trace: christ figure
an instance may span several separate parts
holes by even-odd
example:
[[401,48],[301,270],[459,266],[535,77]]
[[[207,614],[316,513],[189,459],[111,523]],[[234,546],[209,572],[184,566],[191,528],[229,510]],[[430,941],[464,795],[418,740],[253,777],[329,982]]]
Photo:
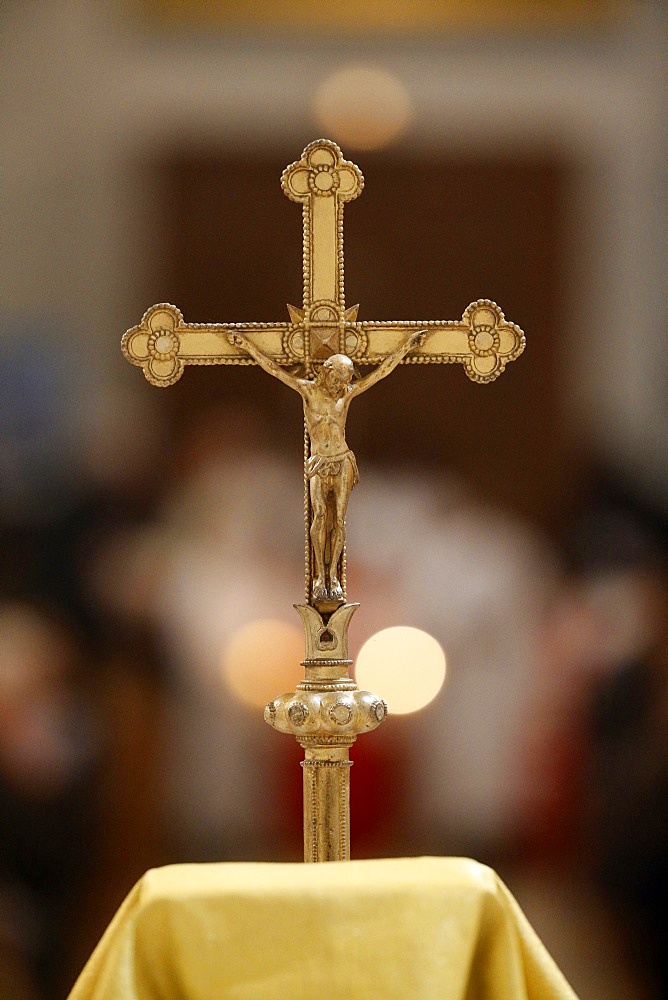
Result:
[[339,566],[345,543],[345,518],[350,493],[359,480],[356,460],[345,439],[346,418],[351,400],[391,373],[407,353],[421,345],[428,333],[424,329],[412,333],[399,348],[385,359],[371,373],[357,381],[353,381],[354,370],[351,358],[340,353],[326,358],[313,379],[298,378],[282,368],[260,350],[244,334],[236,333],[228,336],[231,343],[242,348],[266,371],[299,393],[302,397],[306,427],[310,440],[311,449],[306,471],[312,511],[310,534],[315,572],[312,584],[312,604],[343,603],[343,592],[340,580]]

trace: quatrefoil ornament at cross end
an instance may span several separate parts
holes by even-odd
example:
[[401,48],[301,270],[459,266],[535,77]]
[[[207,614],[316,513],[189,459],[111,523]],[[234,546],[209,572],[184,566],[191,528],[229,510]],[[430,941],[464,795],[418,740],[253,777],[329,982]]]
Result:
[[285,168],[281,177],[281,184],[286,195],[296,202],[307,203],[311,194],[324,199],[336,196],[343,201],[354,200],[361,192],[364,185],[364,178],[358,166],[344,158],[338,145],[330,140],[320,139],[309,144],[304,150],[300,159]]

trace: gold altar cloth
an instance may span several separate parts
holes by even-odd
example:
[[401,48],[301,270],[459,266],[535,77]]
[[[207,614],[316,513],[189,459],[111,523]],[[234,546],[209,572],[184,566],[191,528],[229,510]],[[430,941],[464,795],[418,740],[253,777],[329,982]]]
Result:
[[427,857],[310,864],[231,863],[175,865],[147,872],[126,898],[76,983],[69,1000],[310,1000],[316,997],[361,1000],[577,1000],[514,899],[493,870],[469,859]]

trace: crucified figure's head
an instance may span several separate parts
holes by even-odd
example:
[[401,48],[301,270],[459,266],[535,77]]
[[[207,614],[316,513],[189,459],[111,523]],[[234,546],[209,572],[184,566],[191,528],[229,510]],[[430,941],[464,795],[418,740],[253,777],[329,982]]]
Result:
[[319,379],[329,392],[338,396],[342,395],[352,380],[354,372],[353,364],[350,358],[342,354],[335,354],[326,359],[322,364]]

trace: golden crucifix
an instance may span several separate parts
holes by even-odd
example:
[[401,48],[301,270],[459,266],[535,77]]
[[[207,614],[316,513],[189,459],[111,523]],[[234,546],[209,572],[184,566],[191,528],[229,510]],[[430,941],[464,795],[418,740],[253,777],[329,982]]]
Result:
[[[360,691],[349,675],[348,626],[358,604],[346,604],[345,553],[345,519],[349,496],[358,479],[356,460],[344,437],[350,400],[392,372],[399,363],[462,363],[469,378],[482,383],[495,379],[524,349],[524,335],[518,326],[507,321],[496,304],[484,298],[469,305],[459,321],[357,321],[358,306],[345,308],[343,252],[343,207],[362,192],[364,181],[359,167],[344,158],[336,143],[322,139],[308,145],[300,158],[281,175],[284,194],[303,205],[303,261],[304,289],[302,309],[288,305],[290,323],[186,324],[179,310],[170,304],[155,304],[122,339],[123,354],[156,386],[169,386],[179,379],[186,364],[258,364],[302,396],[305,424],[305,604],[295,605],[304,623],[306,644],[305,675],[295,691],[276,698],[265,709],[265,720],[277,729],[295,736],[304,749],[304,848],[306,861],[340,860],[349,858],[349,750],[358,735],[375,728],[386,718],[386,704],[372,693]],[[370,374],[355,380],[354,365],[377,365]]]

